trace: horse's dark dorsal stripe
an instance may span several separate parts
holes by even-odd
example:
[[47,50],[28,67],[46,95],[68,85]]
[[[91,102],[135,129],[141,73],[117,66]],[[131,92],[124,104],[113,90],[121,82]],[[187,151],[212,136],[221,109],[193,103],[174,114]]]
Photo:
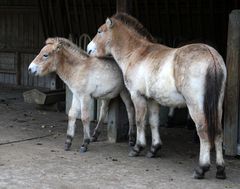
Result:
[[111,17],[120,21],[124,24],[125,24],[129,27],[133,29],[140,35],[144,37],[149,41],[155,43],[157,41],[149,32],[138,20],[129,15],[125,13],[117,13]]

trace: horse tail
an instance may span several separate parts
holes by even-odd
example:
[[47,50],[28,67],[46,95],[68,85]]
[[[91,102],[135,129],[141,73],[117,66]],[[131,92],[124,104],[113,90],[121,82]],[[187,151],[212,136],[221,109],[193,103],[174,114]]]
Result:
[[213,54],[209,48],[208,49],[213,59],[213,64],[212,64],[208,67],[206,76],[205,80],[205,84],[204,105],[204,112],[208,130],[208,137],[212,148],[214,146],[215,136],[222,131],[220,130],[219,125],[219,110],[218,112],[220,94],[222,90],[224,78],[224,73],[220,66],[217,63]]

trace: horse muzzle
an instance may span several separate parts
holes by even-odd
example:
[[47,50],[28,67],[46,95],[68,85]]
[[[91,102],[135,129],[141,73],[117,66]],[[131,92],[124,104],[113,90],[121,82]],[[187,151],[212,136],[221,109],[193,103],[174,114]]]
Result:
[[87,46],[87,53],[90,55],[95,53],[96,49],[96,45],[92,40]]
[[36,77],[37,73],[37,67],[39,66],[35,65],[37,64],[31,63],[28,68],[28,69],[29,74],[35,75]]

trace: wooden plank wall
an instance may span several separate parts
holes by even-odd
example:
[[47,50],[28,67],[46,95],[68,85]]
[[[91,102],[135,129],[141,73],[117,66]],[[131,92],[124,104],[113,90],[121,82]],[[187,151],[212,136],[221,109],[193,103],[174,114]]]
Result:
[[[43,44],[44,40],[44,37],[40,20],[39,10],[38,6],[37,1],[29,1],[31,0],[19,1],[14,0],[12,1],[6,1],[4,0],[0,2],[0,56],[6,56],[6,54],[11,54],[14,60],[13,65],[14,69],[10,70],[6,69],[2,70],[0,66],[0,83],[9,84],[19,85],[31,87],[36,87],[51,88],[51,80],[56,76],[50,76],[41,78],[35,77],[30,76],[27,69],[29,64],[34,58]],[[12,62],[6,59],[4,68],[9,67],[7,64],[11,64]]]

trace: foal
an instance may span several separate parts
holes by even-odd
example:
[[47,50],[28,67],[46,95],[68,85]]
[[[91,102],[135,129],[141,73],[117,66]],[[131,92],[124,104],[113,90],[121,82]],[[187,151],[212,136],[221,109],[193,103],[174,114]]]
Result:
[[84,133],[84,139],[80,151],[83,152],[87,151],[87,146],[90,141],[90,132],[89,107],[91,98],[95,98],[100,99],[102,103],[100,111],[100,116],[99,121],[92,137],[92,141],[96,141],[99,134],[99,129],[107,113],[110,100],[120,95],[126,107],[129,120],[129,143],[134,145],[135,140],[134,117],[134,110],[130,95],[124,85],[122,74],[117,64],[110,58],[99,58],[89,57],[89,55],[79,48],[69,40],[62,38],[50,38],[46,40],[46,44],[34,60],[33,60],[28,69],[32,74],[42,76],[55,71],[66,84],[69,87],[73,94],[72,104],[68,116],[68,121],[67,138],[65,144],[65,150],[69,150],[75,133],[75,124],[77,116],[81,113],[81,117]]
[[195,168],[194,177],[200,179],[204,177],[205,172],[209,170],[210,164],[210,150],[215,143],[216,153],[217,172],[216,177],[221,179],[225,179],[225,169],[222,151],[222,127],[221,123],[222,113],[222,107],[226,78],[226,68],[223,60],[216,50],[211,47],[204,44],[193,44],[184,46],[180,48],[172,48],[151,42],[152,38],[146,29],[134,18],[126,14],[118,13],[107,20],[98,30],[98,32],[92,41],[88,44],[88,52],[99,57],[111,54],[117,62],[123,73],[125,84],[129,91],[135,107],[137,131],[137,139],[136,144],[129,154],[131,156],[137,156],[146,145],[145,132],[145,116],[149,108],[149,120],[152,136],[152,144],[147,156],[154,157],[160,148],[162,143],[160,138],[158,126],[159,126],[159,107],[157,103],[167,106],[174,107],[180,107],[187,106],[191,117],[195,123],[200,140],[200,148],[199,167]]

